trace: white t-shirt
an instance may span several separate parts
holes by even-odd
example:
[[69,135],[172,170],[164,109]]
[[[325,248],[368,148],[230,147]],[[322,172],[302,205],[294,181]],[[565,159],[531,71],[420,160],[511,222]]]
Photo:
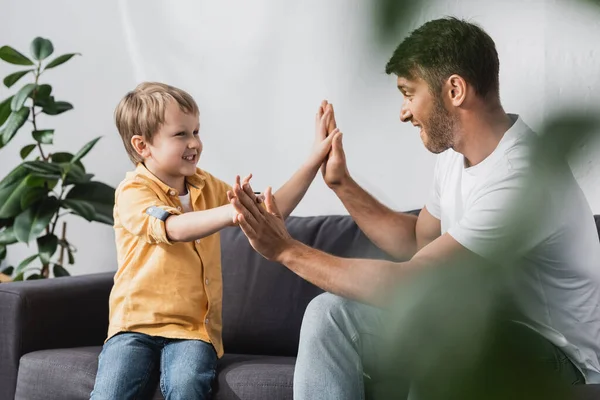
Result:
[[190,194],[189,189],[187,194],[178,196],[182,206],[184,212],[189,212],[193,211],[193,207],[192,209]]
[[530,321],[525,321],[550,341],[563,350],[583,373],[588,383],[600,383],[600,243],[592,211],[565,161],[549,163],[532,157],[533,150],[540,139],[517,115],[510,115],[515,123],[504,135],[494,152],[479,164],[466,168],[463,155],[450,149],[439,155],[436,163],[432,193],[426,206],[431,215],[441,220],[441,234],[448,233],[464,247],[490,261],[503,265],[520,265],[514,274],[516,299]]

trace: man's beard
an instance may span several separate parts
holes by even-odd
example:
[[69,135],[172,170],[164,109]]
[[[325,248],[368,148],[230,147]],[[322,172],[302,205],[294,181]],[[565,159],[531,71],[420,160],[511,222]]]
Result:
[[438,154],[454,146],[454,134],[456,126],[456,121],[455,117],[451,116],[444,106],[439,96],[436,96],[434,102],[434,107],[431,115],[424,128],[427,138],[425,145],[428,150],[433,153]]

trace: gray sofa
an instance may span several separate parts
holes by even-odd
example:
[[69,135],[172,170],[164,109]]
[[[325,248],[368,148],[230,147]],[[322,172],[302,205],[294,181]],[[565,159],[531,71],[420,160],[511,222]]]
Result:
[[[108,297],[112,284],[113,272],[93,275],[4,284],[0,284],[0,400],[52,400],[87,399],[94,383],[98,356],[107,331]],[[214,400],[237,399],[292,399],[293,371],[303,313],[309,301],[322,292],[318,288],[299,278],[282,266],[265,260],[251,249],[245,237],[237,228],[228,228],[222,234],[224,343],[227,354],[219,361]],[[385,258],[384,254],[372,245],[348,216],[328,216],[324,217],[290,217],[287,224],[293,236],[314,247],[345,257]],[[579,399],[600,399],[600,386],[589,385],[578,390]],[[155,399],[163,399],[157,387]]]

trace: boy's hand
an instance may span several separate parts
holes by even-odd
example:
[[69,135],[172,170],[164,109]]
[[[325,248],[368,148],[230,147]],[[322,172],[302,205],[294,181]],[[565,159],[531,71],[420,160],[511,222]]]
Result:
[[[323,101],[319,108],[315,117],[315,138],[313,146],[313,150],[309,160],[309,163],[314,166],[319,166],[324,162],[331,149],[331,145],[335,137],[339,132],[335,126],[335,122],[333,118],[333,109],[332,105],[327,103],[327,101]],[[327,131],[331,127],[333,131]]]
[[[331,188],[341,185],[349,176],[345,155],[342,143],[342,134],[337,128],[333,109],[333,105],[324,100],[321,104],[318,115],[323,112],[322,117],[326,117],[329,111],[331,116],[327,122],[327,134],[332,137],[332,145],[321,166],[321,171],[326,184]],[[318,132],[322,135],[322,131]]]
[[[233,190],[227,192],[227,198],[231,205],[231,200],[235,198],[235,191],[236,187],[239,187],[246,192],[249,197],[255,202],[259,204],[264,202],[264,195],[253,192],[253,191],[250,185],[250,181],[252,177],[252,173],[240,180],[240,176],[236,174],[235,182],[233,186]],[[237,225],[239,221],[237,212],[232,206],[232,211],[231,218],[234,225]]]

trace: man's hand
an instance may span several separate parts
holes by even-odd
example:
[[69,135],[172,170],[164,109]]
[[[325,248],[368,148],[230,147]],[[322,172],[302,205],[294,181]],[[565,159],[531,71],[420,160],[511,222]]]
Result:
[[276,203],[270,187],[266,190],[264,199],[265,207],[261,206],[254,196],[252,189],[249,184],[241,186],[236,182],[233,188],[233,194],[228,193],[228,197],[230,201],[237,213],[235,220],[249,240],[253,248],[267,259],[275,261],[279,261],[280,257],[287,246],[292,240],[286,228],[284,221]]
[[317,119],[322,111],[324,116],[328,116],[326,123],[328,135],[332,136],[332,146],[322,165],[321,170],[324,180],[331,189],[344,183],[350,176],[347,167],[345,155],[342,144],[342,134],[337,128],[333,107],[334,106],[326,101],[323,101],[317,114]]
[[[240,176],[236,175],[234,186],[237,184],[241,187],[249,186],[250,181],[253,176],[251,173],[245,177],[240,181]],[[231,208],[231,219],[233,225],[237,225],[237,212],[233,206]],[[264,195],[260,195],[256,196],[252,191],[251,195],[253,200],[257,202],[257,203],[261,203],[264,199]],[[234,196],[233,191],[228,191],[227,194],[228,201],[231,203],[231,201]]]

